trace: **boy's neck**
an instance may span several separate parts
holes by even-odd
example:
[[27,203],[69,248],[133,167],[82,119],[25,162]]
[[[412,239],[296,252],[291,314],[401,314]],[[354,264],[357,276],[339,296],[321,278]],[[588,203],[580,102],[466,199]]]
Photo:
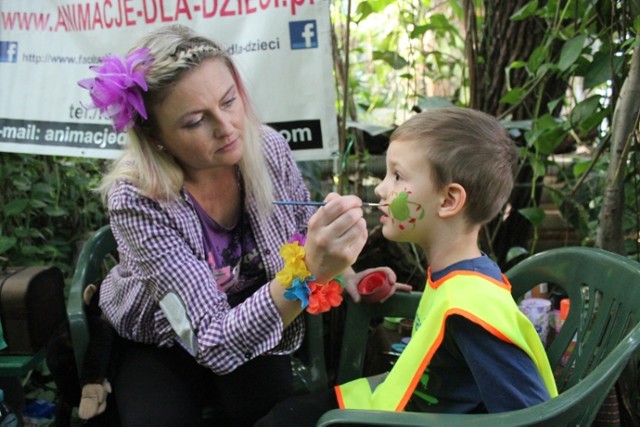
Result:
[[428,246],[430,247],[423,247],[428,264],[432,271],[439,271],[461,261],[476,258],[482,255],[477,243],[478,239],[478,232],[470,232],[472,233],[461,234],[454,236],[440,236],[442,237]]

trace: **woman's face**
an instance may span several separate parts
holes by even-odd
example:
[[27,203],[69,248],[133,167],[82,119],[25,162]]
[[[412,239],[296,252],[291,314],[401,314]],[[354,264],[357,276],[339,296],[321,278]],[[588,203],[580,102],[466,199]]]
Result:
[[182,167],[186,173],[237,164],[243,156],[243,135],[245,116],[245,105],[230,71],[224,62],[218,59],[211,59],[204,62],[196,68],[187,72],[169,92],[168,96],[153,109],[160,131],[157,139]]

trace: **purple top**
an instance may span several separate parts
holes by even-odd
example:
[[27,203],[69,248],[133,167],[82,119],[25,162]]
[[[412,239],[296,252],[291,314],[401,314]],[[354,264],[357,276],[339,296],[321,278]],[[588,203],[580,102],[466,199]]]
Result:
[[267,281],[265,269],[253,235],[247,214],[242,212],[236,225],[228,229],[220,225],[204,211],[195,198],[190,195],[193,204],[202,226],[205,254],[218,288],[227,294],[229,304],[233,307],[248,297]]
[[[249,298],[232,309],[225,293],[217,287],[205,254],[202,228],[191,199],[183,190],[181,199],[163,204],[144,196],[130,182],[118,181],[110,191],[108,207],[113,234],[118,244],[119,262],[109,273],[101,285],[100,305],[105,315],[121,336],[135,341],[169,347],[178,343],[194,355],[199,363],[219,374],[227,373],[260,354],[288,354],[300,346],[304,330],[302,318],[297,318],[285,331],[277,308],[272,300],[267,286],[261,287]],[[307,222],[316,209],[306,206],[275,206],[273,215],[266,217],[258,211],[252,196],[248,195],[244,202],[249,224],[268,280],[284,266],[278,248],[296,232],[306,232]],[[284,138],[272,129],[264,127],[262,140],[276,199],[308,201],[309,193]]]

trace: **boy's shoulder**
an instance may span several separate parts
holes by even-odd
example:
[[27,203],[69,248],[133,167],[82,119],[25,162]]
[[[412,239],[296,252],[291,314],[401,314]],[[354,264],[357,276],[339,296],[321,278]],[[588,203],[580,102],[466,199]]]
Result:
[[482,254],[480,257],[462,260],[450,265],[444,269],[431,273],[431,280],[435,282],[445,277],[456,273],[471,272],[478,273],[498,281],[502,281],[502,272],[497,264],[490,258],[486,254]]

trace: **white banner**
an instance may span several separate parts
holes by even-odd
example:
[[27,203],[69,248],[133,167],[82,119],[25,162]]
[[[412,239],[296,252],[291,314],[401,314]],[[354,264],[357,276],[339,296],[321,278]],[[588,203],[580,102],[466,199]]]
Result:
[[172,23],[184,24],[226,46],[236,62],[261,119],[280,131],[289,141],[297,160],[328,159],[338,150],[338,144],[328,0],[0,0],[0,151],[25,153],[106,158],[116,158],[125,142],[125,135],[114,132],[109,121],[100,117],[96,110],[85,110],[80,103],[90,104],[88,92],[77,85],[77,81],[94,75],[88,66],[99,63],[99,58],[111,53],[124,55],[135,39],[154,28]]

